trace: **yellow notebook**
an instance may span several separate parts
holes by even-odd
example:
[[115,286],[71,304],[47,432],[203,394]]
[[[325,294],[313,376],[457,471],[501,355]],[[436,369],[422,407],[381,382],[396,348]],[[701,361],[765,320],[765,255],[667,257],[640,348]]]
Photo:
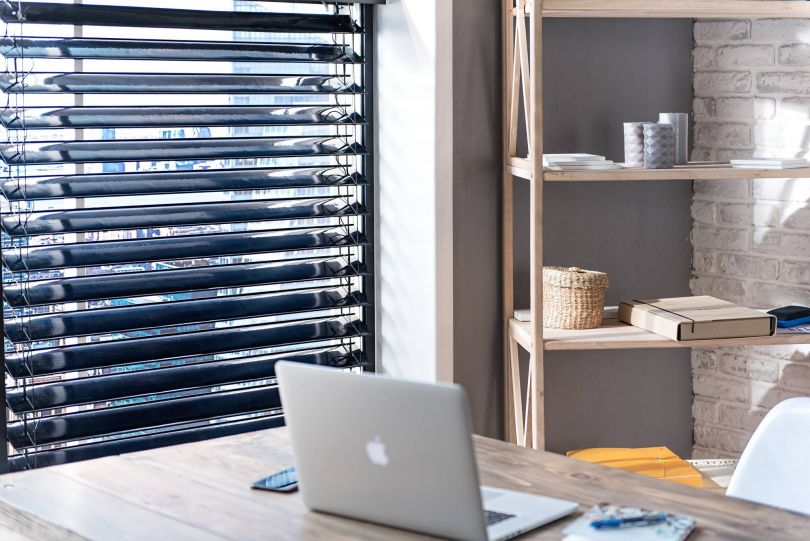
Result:
[[701,474],[691,465],[676,455],[666,447],[649,447],[647,448],[595,448],[569,451],[566,456],[655,478],[663,479],[690,486],[700,488],[704,487]]

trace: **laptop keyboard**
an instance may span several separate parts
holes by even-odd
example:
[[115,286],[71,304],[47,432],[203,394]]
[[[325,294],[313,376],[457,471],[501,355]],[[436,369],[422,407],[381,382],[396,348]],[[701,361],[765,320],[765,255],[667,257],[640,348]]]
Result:
[[485,521],[487,527],[498,523],[504,520],[515,517],[516,515],[509,514],[492,511],[484,509],[485,517]]

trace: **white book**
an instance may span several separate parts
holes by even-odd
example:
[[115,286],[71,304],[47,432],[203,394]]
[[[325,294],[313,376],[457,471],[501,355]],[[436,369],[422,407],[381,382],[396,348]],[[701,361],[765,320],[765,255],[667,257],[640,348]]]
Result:
[[590,165],[552,165],[545,168],[554,171],[571,171],[594,170],[615,170],[623,168],[619,164],[611,163],[610,164]]
[[576,161],[574,162],[601,161],[605,160],[604,156],[582,153],[570,153],[568,154],[543,154],[543,160],[544,164],[550,164],[562,161],[567,162]]
[[568,166],[575,165],[588,166],[605,165],[609,165],[615,163],[611,160],[588,160],[584,161],[572,160],[557,160],[549,162],[544,162],[544,165],[555,166]]
[[732,164],[732,167],[738,169],[765,169],[782,170],[795,169],[800,168],[807,167],[810,163],[806,162],[800,162],[802,163],[782,164],[771,164],[749,165],[742,165]]
[[732,166],[780,166],[801,164],[807,164],[808,160],[804,158],[753,158],[751,159],[735,159],[730,161]]
[[514,318],[519,321],[524,322],[531,321],[531,309],[519,309],[514,311]]

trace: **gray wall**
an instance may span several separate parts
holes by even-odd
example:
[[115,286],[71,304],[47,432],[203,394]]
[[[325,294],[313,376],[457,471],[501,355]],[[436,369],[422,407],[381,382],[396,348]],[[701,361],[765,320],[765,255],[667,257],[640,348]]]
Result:
[[[622,121],[656,120],[658,111],[691,111],[691,21],[666,20],[547,20],[544,24],[544,62],[545,152],[587,152],[604,154],[610,159],[622,161]],[[545,264],[584,267],[608,272],[611,284],[605,301],[610,305],[629,298],[688,295],[691,260],[690,233],[691,182],[643,183],[546,184],[544,212]],[[684,457],[691,453],[691,384],[689,350],[621,350],[613,352],[547,352],[546,357],[546,413],[548,449],[559,452],[582,447],[666,445]],[[524,260],[517,265],[515,306],[525,307],[528,302],[528,182],[522,181],[516,189],[517,216],[515,226]]]
[[[454,379],[465,386],[470,394],[477,433],[502,434],[502,338],[500,330],[500,166],[500,2],[496,0],[454,1],[453,27],[454,179]],[[691,21],[630,21],[553,20],[545,22],[545,141],[547,152],[587,151],[622,160],[621,121],[656,119],[658,111],[691,111]],[[638,296],[687,295],[692,251],[689,244],[691,183],[686,181],[663,184],[641,183],[568,184],[546,185],[546,262],[605,270],[611,277],[607,303]],[[640,351],[547,353],[546,358],[546,400],[549,449],[560,452],[580,447],[666,445],[686,457],[691,451],[691,385],[689,351]],[[528,183],[520,180],[516,187],[516,237],[519,247],[528,245]],[[516,263],[516,306],[528,303],[528,258]]]
[[453,119],[453,254],[454,380],[464,385],[470,395],[476,433],[500,437],[502,429],[502,391],[501,272],[500,254],[501,228],[501,163],[500,0],[455,0],[453,16]]

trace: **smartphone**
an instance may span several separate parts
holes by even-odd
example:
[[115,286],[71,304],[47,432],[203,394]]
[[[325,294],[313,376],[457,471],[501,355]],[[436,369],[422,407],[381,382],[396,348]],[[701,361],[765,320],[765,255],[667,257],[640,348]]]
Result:
[[290,467],[255,482],[250,487],[254,489],[288,493],[294,492],[298,489],[297,476],[296,471],[294,467]]
[[783,328],[806,324],[810,323],[810,307],[796,306],[788,306],[771,310],[768,313],[777,317],[777,326]]

